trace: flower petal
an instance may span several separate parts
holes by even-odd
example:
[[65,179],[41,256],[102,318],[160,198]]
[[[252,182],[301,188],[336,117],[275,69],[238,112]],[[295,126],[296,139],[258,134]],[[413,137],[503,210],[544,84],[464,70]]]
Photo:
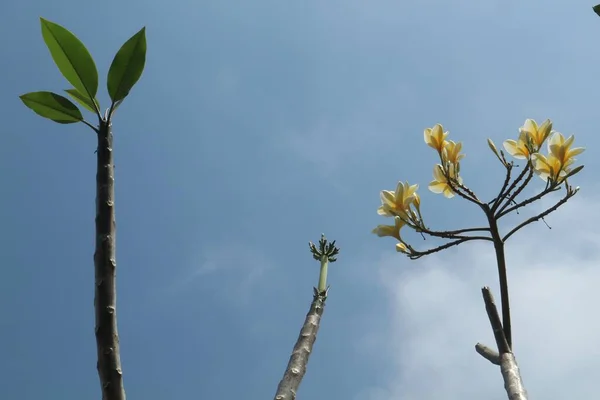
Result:
[[428,187],[431,192],[439,194],[440,193],[441,193],[445,192],[443,191],[449,186],[445,183],[442,183],[434,180],[434,181],[431,182]]
[[514,140],[510,139],[504,141],[503,146],[509,154],[518,159],[526,159],[525,155],[523,153],[519,147],[517,142]]

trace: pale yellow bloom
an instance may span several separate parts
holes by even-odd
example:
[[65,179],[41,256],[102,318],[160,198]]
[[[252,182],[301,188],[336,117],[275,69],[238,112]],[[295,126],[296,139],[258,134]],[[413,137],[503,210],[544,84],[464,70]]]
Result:
[[455,143],[454,141],[449,140],[444,143],[444,147],[442,151],[442,159],[446,162],[448,161],[454,164],[458,164],[465,156],[465,154],[461,154],[460,151],[462,148],[462,142]]
[[488,145],[491,150],[496,156],[500,162],[504,165],[506,165],[505,159],[502,157],[500,155],[494,143],[491,139],[487,138]]
[[[442,165],[438,164],[434,167],[433,175],[435,179],[429,183],[429,189],[435,193],[443,193],[445,197],[450,198],[454,196],[454,192],[450,186],[446,178]],[[450,172],[449,174],[451,178],[457,179],[458,183],[462,183],[462,178],[456,176],[455,168],[450,168]]]
[[437,124],[432,128],[426,128],[424,131],[424,139],[426,144],[435,149],[440,153],[442,152],[445,142],[445,138],[448,136],[449,132],[444,132],[441,124]]
[[397,252],[401,252],[407,254],[409,254],[409,251],[407,247],[404,243],[400,242],[401,243],[396,244],[396,250]]
[[582,153],[585,149],[581,147],[579,148],[570,148],[574,140],[574,135],[565,140],[564,136],[560,132],[555,132],[550,139],[548,143],[548,156],[537,153],[532,156],[532,160],[534,163],[534,171],[545,181],[550,177],[552,181],[558,183],[562,182],[571,171],[570,167],[575,161],[574,156]]
[[528,159],[532,153],[529,150],[529,137],[526,131],[520,131],[519,137],[517,141],[511,139],[504,141],[503,145],[507,152],[517,159]]
[[549,153],[558,159],[562,164],[566,164],[569,160],[573,160],[573,157],[577,155],[582,153],[585,149],[583,147],[575,148],[571,149],[574,139],[574,135],[571,135],[566,141],[564,137],[560,132],[555,132],[550,139],[548,143],[548,149]]
[[400,216],[405,219],[408,219],[408,213],[410,205],[414,200],[418,185],[409,185],[408,182],[398,182],[395,192],[385,190],[380,193],[382,204],[377,211],[379,215],[388,216]]
[[552,130],[552,122],[548,119],[543,122],[539,127],[534,119],[526,119],[525,124],[518,130],[521,132],[525,132],[531,140],[533,146],[533,151],[536,152],[540,149],[545,140],[547,139],[550,134]]
[[488,144],[489,147],[496,156],[499,157],[499,154],[496,147],[494,143],[491,139],[488,138],[487,140]]
[[420,197],[415,191],[414,196],[413,203],[418,212],[420,213]]
[[376,234],[380,237],[390,236],[395,238],[401,240],[400,236],[400,232],[401,228],[406,224],[404,222],[398,215],[395,219],[395,225],[378,225],[374,230],[373,228],[372,233]]
[[532,154],[533,167],[536,174],[545,181],[547,181],[549,177],[554,182],[560,183],[570,171],[569,166],[573,163],[574,159],[570,159],[567,164],[563,164],[559,159],[550,153],[547,157],[539,153]]

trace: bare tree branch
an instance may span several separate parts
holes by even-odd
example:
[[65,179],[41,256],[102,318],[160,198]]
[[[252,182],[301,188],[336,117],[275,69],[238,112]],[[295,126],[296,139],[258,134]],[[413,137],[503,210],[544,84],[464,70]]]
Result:
[[492,200],[488,202],[488,204],[492,204],[493,202],[492,209],[493,210],[495,210],[500,204],[502,199],[508,191],[506,193],[505,191],[509,183],[511,177],[512,171],[514,164],[512,163],[508,164],[508,162],[505,166],[506,170],[506,174],[505,179],[498,195]]
[[500,356],[500,367],[506,392],[509,400],[527,400],[527,392],[524,388],[517,363],[511,348],[504,334],[504,330],[492,295],[489,287],[482,287],[482,293],[487,313],[493,331]]
[[497,220],[506,215],[511,212],[523,207],[536,201],[540,199],[546,195],[555,191],[559,190],[561,185],[557,184],[552,184],[547,188],[543,191],[536,195],[521,202],[516,204],[513,206],[503,210],[502,212],[497,212],[495,216]]
[[510,312],[510,306],[508,284],[507,272],[504,247],[504,243],[500,236],[496,218],[494,216],[489,206],[487,204],[482,206],[488,220],[494,245],[498,271],[498,276],[500,289],[502,309],[502,319],[504,332],[508,345],[512,346],[512,328]]
[[424,233],[429,235],[433,237],[448,238],[446,239],[464,238],[468,236],[458,236],[462,233],[477,232],[490,232],[489,228],[482,227],[478,228],[468,228],[450,231],[434,231],[427,228],[418,227],[414,230],[419,233]]
[[487,346],[480,343],[476,343],[475,348],[476,352],[480,354],[483,357],[492,363],[492,364],[500,366],[500,357],[498,353],[498,352]]
[[496,343],[500,355],[511,351],[509,344],[505,336],[504,331],[501,320],[496,307],[491,291],[488,287],[482,287],[482,293],[483,297],[487,314],[493,331]]
[[[530,181],[534,173],[533,168],[532,169],[529,160],[527,164],[519,175],[511,185],[504,195],[506,200],[504,204],[496,214],[501,215],[503,211],[511,204],[515,202],[515,198],[520,194]],[[529,173],[527,177],[523,183],[518,187],[514,193],[510,194],[515,189],[517,185],[523,178],[527,173]],[[502,203],[502,199],[499,200],[498,206]]]
[[539,220],[545,217],[565,203],[573,196],[578,192],[578,189],[573,189],[566,185],[567,191],[566,195],[558,202],[552,207],[541,213],[536,216],[530,218],[525,221],[514,228],[507,234],[506,234],[502,240],[504,242],[511,236],[519,230],[529,224]]
[[433,253],[446,249],[450,247],[455,246],[468,241],[477,240],[481,240],[492,241],[492,239],[488,237],[484,236],[476,236],[472,237],[467,237],[457,240],[448,243],[425,251],[419,251],[415,250],[412,246],[408,245],[406,247],[410,250],[410,254],[407,254],[410,259],[414,260]]

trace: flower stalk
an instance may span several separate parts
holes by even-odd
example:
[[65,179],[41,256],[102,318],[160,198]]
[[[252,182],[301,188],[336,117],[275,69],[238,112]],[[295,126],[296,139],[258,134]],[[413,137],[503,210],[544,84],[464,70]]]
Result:
[[318,247],[309,241],[309,247],[314,259],[320,261],[321,266],[320,270],[318,286],[313,288],[313,300],[309,309],[285,371],[283,377],[278,386],[274,399],[277,400],[292,400],[296,399],[296,395],[299,387],[306,372],[309,359],[311,353],[316,339],[329,290],[327,283],[328,264],[337,261],[336,257],[339,253],[339,248],[335,247],[335,241],[328,242],[324,235],[322,235]]

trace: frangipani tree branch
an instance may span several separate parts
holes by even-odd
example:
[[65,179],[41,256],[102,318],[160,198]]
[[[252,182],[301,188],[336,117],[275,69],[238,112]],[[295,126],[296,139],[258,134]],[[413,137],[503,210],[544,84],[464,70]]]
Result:
[[[563,183],[568,186],[566,179],[580,172],[585,166],[581,165],[569,172],[566,176],[562,178],[561,182],[551,182],[549,178],[546,189],[537,195],[516,204],[510,208],[504,209],[498,212],[495,216],[498,219],[505,215],[526,205],[534,202],[540,199],[544,196],[555,191],[559,190]],[[505,206],[509,204],[507,203]]]
[[[399,184],[394,194],[390,191],[381,191],[382,205],[378,211],[380,215],[395,216],[395,225],[380,225],[372,231],[379,236],[390,236],[399,240],[396,250],[405,254],[412,260],[473,240],[484,240],[493,242],[498,270],[502,310],[501,321],[488,288],[484,288],[484,300],[495,335],[499,353],[479,343],[475,347],[482,356],[501,367],[506,389],[510,399],[526,400],[526,393],[521,384],[518,368],[512,353],[512,334],[506,262],[504,244],[509,237],[524,226],[542,218],[555,210],[578,191],[567,186],[567,196],[553,207],[538,215],[523,222],[502,238],[498,228],[498,219],[507,214],[535,201],[556,190],[571,176],[580,171],[583,167],[570,168],[577,154],[583,152],[585,148],[571,148],[574,136],[566,138],[560,133],[551,130],[552,122],[548,119],[540,126],[533,120],[527,119],[521,128],[518,140],[509,139],[503,144],[512,157],[526,159],[526,164],[515,180],[511,181],[514,162],[508,162],[503,152],[499,151],[489,138],[487,144],[506,169],[506,175],[498,196],[489,202],[482,202],[474,192],[464,185],[460,175],[460,161],[465,155],[460,153],[463,144],[445,139],[449,132],[444,132],[441,123],[424,130],[425,144],[435,149],[440,157],[441,163],[436,165],[433,172],[434,180],[429,186],[430,190],[448,197],[459,196],[476,205],[485,213],[489,228],[470,228],[451,231],[433,231],[425,226],[420,209],[420,198],[415,192],[418,185]],[[448,243],[423,251],[416,250],[401,238],[400,230],[404,225],[422,234],[449,239]],[[515,200],[532,180],[534,174],[550,177],[544,190],[539,194],[519,203]],[[547,155],[536,152],[550,135]],[[490,236],[476,235],[481,231],[487,232]]]
[[465,237],[461,239],[455,240],[440,246],[424,251],[419,251],[415,250],[412,246],[405,243],[406,246],[409,250],[408,257],[413,260],[417,259],[430,254],[435,253],[440,251],[460,244],[468,241],[479,240],[493,241],[490,237],[482,236],[475,236],[471,237]]
[[[529,161],[526,166],[512,183],[503,195],[497,199],[497,201],[492,208],[495,213],[499,207],[498,215],[504,210],[511,204],[515,202],[515,198],[520,194],[530,181],[533,175],[534,171]],[[525,177],[526,174],[528,176],[518,188],[517,187],[518,183]],[[505,203],[502,205],[503,201]]]
[[472,228],[468,228],[450,231],[434,231],[427,228],[420,227],[415,229],[417,233],[424,233],[430,236],[434,237],[449,238],[447,239],[456,238],[464,238],[467,236],[457,236],[463,233],[474,232],[490,232],[490,229],[485,227]]
[[514,228],[502,238],[503,242],[506,242],[507,239],[519,230],[529,224],[537,221],[543,218],[559,208],[560,206],[564,204],[580,190],[577,188],[573,189],[571,186],[565,185],[566,189],[566,195],[552,207],[541,213],[536,216],[530,218],[525,221]]
[[512,169],[514,165],[514,163],[510,162],[512,163],[508,163],[504,164],[504,165],[506,169],[506,176],[502,186],[497,196],[492,200],[488,202],[488,205],[492,205],[492,209],[494,209],[498,207],[501,200],[505,195],[505,194],[509,192],[505,190],[507,189],[512,173]]
[[499,352],[495,355],[491,353],[489,348],[478,343],[476,347],[477,352],[495,364],[492,360],[498,360],[503,378],[505,389],[510,400],[527,400],[527,392],[524,387],[517,362],[505,336],[503,327],[492,295],[489,287],[482,287],[482,293],[487,313],[491,325]]
[[540,199],[548,194],[553,192],[559,190],[561,185],[557,184],[551,184],[548,188],[534,196],[531,197],[516,204],[511,207],[505,209],[501,212],[496,213],[495,218],[498,219],[516,210],[534,202]]
[[512,346],[512,328],[510,312],[510,306],[507,271],[504,247],[504,243],[501,238],[498,227],[497,220],[494,216],[489,206],[486,204],[481,206],[488,220],[495,252],[498,271],[498,276],[500,289],[502,310],[502,317],[504,333],[506,339],[509,346]]
[[498,353],[498,352],[487,346],[483,344],[478,342],[475,346],[475,351],[479,354],[484,358],[491,362],[492,364],[500,366],[500,357]]
[[446,171],[446,178],[449,186],[456,194],[470,202],[475,204],[480,205],[481,201],[477,197],[474,192],[464,185],[459,183],[457,179],[449,177],[449,175]]

